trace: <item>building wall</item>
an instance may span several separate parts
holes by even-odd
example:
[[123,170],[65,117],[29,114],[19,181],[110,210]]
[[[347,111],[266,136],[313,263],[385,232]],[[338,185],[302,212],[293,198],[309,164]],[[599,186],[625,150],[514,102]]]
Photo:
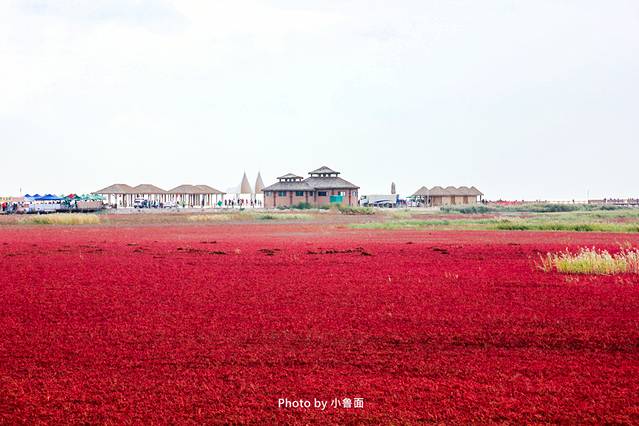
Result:
[[286,195],[279,195],[279,191],[270,191],[264,195],[264,208],[289,207],[303,202],[307,202],[313,204],[313,196],[309,195],[309,191],[300,191],[305,194],[300,196],[296,195],[296,191],[282,191]]
[[456,196],[455,199],[455,204],[460,205],[477,204],[477,197],[475,196]]
[[[474,204],[478,203],[477,196],[430,196],[430,205],[433,206],[459,205]],[[424,202],[429,202],[426,197]]]
[[[316,195],[314,201],[314,205],[318,207],[323,206],[330,206],[330,195],[339,195],[341,191],[344,195],[341,204],[343,206],[357,206],[359,198],[358,190],[332,189],[327,189],[323,190],[316,191]],[[320,196],[318,192],[324,192],[327,194],[324,196]]]
[[[289,207],[303,202],[307,202],[315,207],[326,206],[330,205],[330,195],[337,195],[341,191],[345,193],[341,204],[345,206],[358,206],[358,190],[348,190],[348,191],[334,189],[336,190],[328,190],[314,191],[313,196],[306,190],[304,196],[299,196],[295,195],[295,191],[285,191],[287,195],[281,196],[277,193],[280,191],[268,191],[268,194],[264,194],[264,208]],[[326,196],[319,196],[317,192],[326,192]]]
[[274,208],[274,201],[273,192],[265,192],[264,195],[264,208]]
[[[457,204],[461,204],[461,200],[458,203],[455,196],[431,196],[431,205],[434,206],[444,206]],[[461,197],[457,197],[459,198],[461,199]]]

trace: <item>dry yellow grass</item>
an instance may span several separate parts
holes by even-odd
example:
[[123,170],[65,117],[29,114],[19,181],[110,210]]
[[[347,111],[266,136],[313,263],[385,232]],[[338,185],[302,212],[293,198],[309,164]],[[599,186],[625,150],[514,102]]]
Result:
[[188,221],[199,222],[210,222],[229,221],[233,220],[237,221],[246,220],[305,220],[312,219],[312,215],[299,213],[287,213],[271,212],[273,213],[255,212],[251,211],[249,212],[243,211],[245,212],[227,213],[201,214],[188,216]]
[[196,222],[225,221],[233,220],[236,215],[232,214],[201,214],[199,215],[191,215],[186,218],[190,221]]
[[95,214],[71,213],[53,213],[55,214],[35,215],[28,215],[20,218],[19,222],[23,224],[33,224],[56,225],[77,225],[100,224],[100,217]]
[[538,267],[545,272],[549,272],[556,271],[562,273],[608,275],[613,274],[628,273],[639,274],[639,250],[635,249],[622,249],[619,253],[613,254],[605,250],[599,250],[595,248],[582,248],[578,253],[572,253],[567,250],[560,253],[547,253],[545,257],[541,257]]

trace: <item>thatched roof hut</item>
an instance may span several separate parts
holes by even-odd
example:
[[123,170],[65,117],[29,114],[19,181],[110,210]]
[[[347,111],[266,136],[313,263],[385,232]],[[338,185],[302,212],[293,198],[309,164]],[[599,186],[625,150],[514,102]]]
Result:
[[100,194],[131,194],[135,192],[134,188],[126,184],[114,184],[93,193]]
[[207,191],[197,186],[188,184],[184,184],[176,187],[168,191],[167,192],[171,194],[204,194],[208,193]]
[[201,185],[196,185],[194,186],[206,192],[204,193],[211,194],[225,194],[225,193],[208,185],[200,184]]
[[163,194],[167,193],[167,191],[156,186],[151,184],[142,184],[135,186],[133,189],[134,193],[139,194]]
[[423,186],[415,192],[412,196],[413,197],[424,197],[429,196],[429,191],[427,187]]
[[479,196],[483,196],[484,194],[480,191],[474,186],[473,185],[470,189],[470,195]]
[[435,186],[429,190],[428,195],[432,197],[433,196],[447,196],[451,195],[448,191],[440,186]]
[[445,188],[438,186],[429,189],[423,186],[412,195],[413,198],[421,199],[425,205],[430,205],[435,206],[455,204],[474,204],[477,202],[477,198],[484,195],[474,187],[469,188],[465,186],[457,187],[449,186]]
[[451,186],[444,188],[440,186],[436,186],[430,189],[430,191],[427,187],[423,186],[415,192],[412,196],[414,197],[437,196],[483,196],[483,193],[476,188],[474,186],[470,188],[465,186],[458,187],[458,188]]

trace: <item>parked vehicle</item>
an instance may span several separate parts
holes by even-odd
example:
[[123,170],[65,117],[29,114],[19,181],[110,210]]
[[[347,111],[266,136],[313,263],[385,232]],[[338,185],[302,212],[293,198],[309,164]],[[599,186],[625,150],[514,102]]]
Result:
[[134,200],[133,205],[134,208],[148,208],[149,206],[148,200],[140,198]]
[[398,198],[397,194],[378,194],[374,195],[363,195],[360,201],[361,206],[366,207],[384,207],[391,208],[396,207]]

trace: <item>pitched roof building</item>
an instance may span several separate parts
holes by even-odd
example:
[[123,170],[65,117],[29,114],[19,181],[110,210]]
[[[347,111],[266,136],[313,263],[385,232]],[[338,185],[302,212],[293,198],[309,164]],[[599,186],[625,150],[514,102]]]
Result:
[[151,184],[142,184],[135,186],[133,189],[136,194],[163,194],[167,193],[167,191],[156,186]]
[[134,189],[134,188],[126,184],[114,184],[95,192],[97,194],[126,194],[133,193]]
[[278,177],[278,182],[263,189],[264,197],[264,204],[265,208],[286,207],[302,203],[307,203],[317,207],[334,203],[350,206],[358,205],[358,193],[359,187],[339,177],[340,173],[324,166],[312,171],[306,179],[300,176],[290,173]]
[[182,206],[195,207],[214,207],[224,194],[224,193],[207,185],[192,185],[184,184],[167,191],[151,184],[141,184],[134,187],[124,184],[114,184],[93,193],[104,195],[106,199],[107,203],[119,207],[133,207],[135,199],[144,199],[150,202],[160,205],[170,202],[175,202]]
[[440,186],[436,186],[430,189],[424,186],[423,186],[413,194],[412,197],[420,201],[426,206],[458,205],[475,204],[480,201],[483,193],[474,186],[470,188],[464,186],[457,188],[451,186],[444,188]]

